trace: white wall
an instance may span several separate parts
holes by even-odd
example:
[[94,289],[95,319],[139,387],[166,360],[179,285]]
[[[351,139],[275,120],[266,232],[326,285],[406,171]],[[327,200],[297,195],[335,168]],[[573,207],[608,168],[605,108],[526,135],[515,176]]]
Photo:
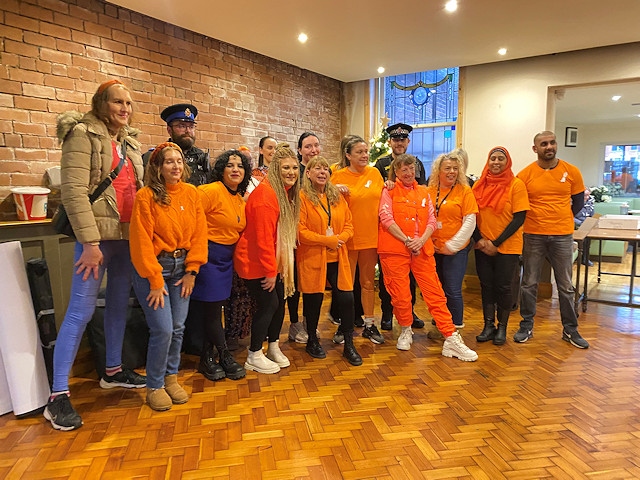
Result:
[[470,158],[469,172],[479,174],[482,170],[489,150],[498,144],[507,148],[512,155],[515,173],[536,159],[531,147],[533,137],[537,132],[547,129],[556,129],[559,146],[558,156],[582,168],[586,184],[601,183],[602,166],[598,166],[597,151],[601,144],[612,141],[638,141],[640,130],[617,132],[615,127],[601,129],[597,127],[579,126],[579,146],[575,148],[564,148],[564,126],[554,126],[553,98],[547,93],[557,87],[640,78],[640,43],[609,47],[468,67],[464,69],[464,84],[461,91],[463,108],[462,125],[462,146],[468,151]]

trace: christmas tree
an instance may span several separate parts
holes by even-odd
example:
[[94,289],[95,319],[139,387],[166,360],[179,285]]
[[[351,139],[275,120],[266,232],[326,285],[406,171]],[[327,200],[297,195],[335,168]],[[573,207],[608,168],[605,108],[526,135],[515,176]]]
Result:
[[389,119],[386,115],[378,125],[379,133],[370,140],[369,160],[372,164],[376,162],[378,158],[391,154],[391,150],[388,143],[389,137],[389,133],[385,130]]

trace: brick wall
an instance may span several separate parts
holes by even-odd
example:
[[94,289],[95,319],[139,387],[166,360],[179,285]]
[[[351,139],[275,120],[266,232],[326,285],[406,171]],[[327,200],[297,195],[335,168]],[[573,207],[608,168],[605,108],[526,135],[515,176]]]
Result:
[[114,77],[120,78],[130,88],[134,102],[134,126],[142,131],[140,139],[145,149],[167,139],[166,126],[158,115],[166,105],[186,101],[199,108],[197,147],[209,149],[213,158],[224,150],[244,144],[256,152],[259,138],[267,134],[294,144],[303,131],[312,130],[320,136],[327,158],[336,158],[340,138],[341,82],[98,0],[1,0],[0,5],[0,195],[0,221],[16,218],[10,190],[14,186],[43,185],[45,169],[59,164],[60,152],[55,135],[55,119],[59,113],[68,110],[89,111],[91,96],[101,82]]

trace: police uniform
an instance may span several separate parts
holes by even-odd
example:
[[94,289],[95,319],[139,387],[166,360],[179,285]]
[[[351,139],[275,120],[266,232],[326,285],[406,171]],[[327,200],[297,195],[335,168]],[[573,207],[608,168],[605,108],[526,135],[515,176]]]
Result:
[[[391,138],[408,138],[409,134],[414,128],[409,125],[401,123],[397,123],[385,129]],[[375,166],[380,172],[384,180],[387,181],[390,166],[393,159],[392,154],[384,157],[381,157],[376,161]],[[415,177],[419,185],[426,185],[426,176],[424,167],[419,158],[416,164]]]
[[[186,163],[191,170],[191,175],[188,182],[196,186],[212,182],[212,175],[209,154],[194,146],[187,150],[183,150]],[[161,118],[169,125],[176,120],[187,122],[194,122],[198,112],[197,108],[190,104],[175,104],[164,109],[161,114]],[[143,155],[143,162],[146,167],[153,149],[151,149]],[[169,141],[173,141],[170,137]]]

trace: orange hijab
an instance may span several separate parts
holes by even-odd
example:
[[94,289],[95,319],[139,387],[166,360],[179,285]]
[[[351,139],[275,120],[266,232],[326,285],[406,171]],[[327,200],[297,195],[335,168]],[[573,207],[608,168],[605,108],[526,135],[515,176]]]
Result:
[[[475,182],[472,189],[479,208],[491,208],[498,214],[502,212],[507,201],[509,188],[514,178],[512,170],[512,160],[507,149],[501,146],[498,146],[491,149],[480,179]],[[503,153],[507,159],[507,164],[505,170],[498,175],[491,174],[489,170],[489,160],[492,154],[497,151]]]

